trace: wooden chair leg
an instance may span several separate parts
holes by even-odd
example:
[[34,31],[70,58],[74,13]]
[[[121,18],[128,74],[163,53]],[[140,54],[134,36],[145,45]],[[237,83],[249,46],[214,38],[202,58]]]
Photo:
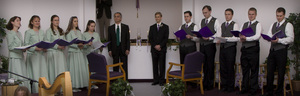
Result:
[[293,96],[293,90],[291,80],[290,76],[289,71],[287,73],[290,86],[290,90],[292,95]]
[[218,89],[221,90],[221,81],[220,77],[220,73],[219,71],[219,75],[218,78],[219,76],[218,81],[219,81],[218,84]]
[[106,94],[106,96],[109,96],[109,91],[110,87],[109,89],[110,85],[110,81],[108,79],[107,83]]
[[92,84],[90,79],[89,81],[88,92],[88,96],[90,96],[91,90],[91,86]]
[[204,95],[203,85],[202,78],[200,81],[200,90],[202,95]]
[[167,74],[166,79],[166,83],[169,83],[169,76]]

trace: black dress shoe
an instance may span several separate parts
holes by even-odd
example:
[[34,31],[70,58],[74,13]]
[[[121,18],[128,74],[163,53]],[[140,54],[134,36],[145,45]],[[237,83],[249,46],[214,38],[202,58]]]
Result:
[[246,90],[242,90],[236,93],[237,94],[244,94],[248,92]]
[[156,85],[160,83],[158,82],[153,82],[152,85]]

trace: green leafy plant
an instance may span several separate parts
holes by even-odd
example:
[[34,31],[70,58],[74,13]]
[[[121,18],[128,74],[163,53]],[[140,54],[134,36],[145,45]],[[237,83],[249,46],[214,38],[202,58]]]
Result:
[[124,80],[120,78],[118,79],[111,84],[110,87],[113,95],[118,96],[123,96],[130,95],[133,89],[132,86],[128,83],[129,82]]
[[183,81],[180,79],[176,79],[175,81],[171,81],[170,83],[165,84],[162,88],[162,93],[166,96],[183,96],[183,94],[186,89],[185,90],[185,85]]
[[[1,67],[6,70],[8,70],[8,66],[9,60],[8,58],[4,56],[0,56],[0,65],[3,65]],[[5,72],[0,70],[0,73],[7,73]]]
[[0,46],[1,48],[1,43],[3,43],[3,37],[7,36],[6,35],[5,29],[6,27],[6,19],[2,18],[0,18]]
[[295,69],[296,73],[294,76],[294,80],[300,80],[300,13],[290,13],[289,18],[288,16],[287,21],[291,23],[293,25],[294,29],[294,42],[290,45],[289,50],[291,50],[293,55],[295,55],[295,58],[291,60],[291,64],[293,64]]
[[0,85],[5,86],[9,86],[22,84],[23,81],[21,80],[15,80],[11,78],[12,79],[6,79],[8,80],[2,79],[0,81]]
[[[177,51],[177,50],[179,47],[179,43],[174,39],[168,39],[167,46],[169,49],[169,50],[173,49],[171,47],[174,43],[176,46],[175,50],[174,48],[173,51]],[[177,46],[176,44],[177,42]]]

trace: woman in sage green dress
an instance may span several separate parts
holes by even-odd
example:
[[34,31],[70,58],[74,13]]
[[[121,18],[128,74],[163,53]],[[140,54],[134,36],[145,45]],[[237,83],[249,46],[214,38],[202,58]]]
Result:
[[[85,58],[87,57],[85,55],[84,57],[82,50],[85,45],[81,43],[77,44],[73,44],[69,46],[68,51],[68,57],[67,62],[68,70],[70,71],[72,83],[73,91],[74,92],[82,91],[81,90],[77,88],[80,88],[87,87],[88,85],[89,75],[87,62]],[[79,28],[78,27],[78,18],[74,16],[70,18],[67,30],[66,31],[66,38],[69,42],[74,39],[76,38],[80,40],[83,40],[83,38]],[[87,45],[91,45],[91,41],[90,43]]]
[[[27,51],[25,50],[27,49],[19,50],[14,49],[15,47],[19,47],[23,46],[23,39],[21,33],[18,31],[21,26],[21,18],[17,16],[15,16],[11,18],[6,26],[6,27],[8,31],[6,36],[7,40],[7,44],[9,52],[9,62],[8,71],[13,72],[20,75],[27,77],[26,66],[24,61],[24,57],[23,52]],[[20,80],[25,81],[27,80],[23,78],[12,74],[8,74],[8,78],[12,78],[15,80]],[[22,86],[25,86],[29,88],[29,82],[22,82],[24,83],[20,85]]]
[[[85,41],[89,40],[93,37],[94,38],[93,43],[98,42],[102,45],[101,41],[100,40],[99,34],[95,32],[95,25],[96,27],[95,23],[96,25],[95,21],[91,20],[89,20],[87,24],[87,26],[85,32],[83,34],[83,38]],[[93,45],[87,45],[85,46],[84,47],[84,54],[85,56],[89,54],[94,48]],[[99,53],[100,50],[97,50],[94,52]]]
[[[35,46],[36,47],[32,47],[27,50],[26,62],[27,68],[27,73],[29,77],[33,79],[38,81],[40,77],[45,77],[49,82],[47,66],[46,61],[45,54],[47,50],[42,48],[39,48]],[[26,46],[28,45],[32,45],[41,41],[43,41],[44,37],[44,31],[40,29],[40,17],[36,15],[35,15],[33,16],[32,16],[29,22],[29,29],[25,33],[25,38],[24,42]],[[38,84],[36,83],[34,83],[33,88],[33,93],[37,93],[38,91]]]
[[[56,44],[54,47],[47,50],[47,63],[48,65],[49,81],[52,85],[53,83],[54,82],[56,77],[61,73],[66,71],[66,58],[63,52],[65,48],[65,46],[60,46]],[[65,37],[64,34],[63,29],[59,27],[59,17],[57,15],[53,15],[51,18],[51,24],[49,29],[47,31],[46,29],[46,34],[44,40],[44,41],[48,42],[52,42],[58,39],[64,39],[65,41]]]

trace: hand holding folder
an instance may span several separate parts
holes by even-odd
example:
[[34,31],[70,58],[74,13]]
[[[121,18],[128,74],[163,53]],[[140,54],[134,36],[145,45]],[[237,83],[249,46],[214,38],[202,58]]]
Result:
[[212,37],[214,35],[210,29],[206,26],[204,27],[199,30],[199,34],[203,37],[207,38],[208,37]]
[[179,30],[174,33],[176,37],[180,38],[180,40],[186,39],[186,37],[187,33],[182,29],[180,30]]
[[62,39],[58,39],[60,40],[56,43],[60,46],[67,46],[71,45],[77,41],[77,38],[73,39],[73,40],[69,42],[65,40]]
[[264,39],[268,41],[275,40],[278,38],[282,38],[286,37],[285,33],[282,31],[280,30],[278,31],[271,37],[265,34],[261,34],[261,35],[263,38]]
[[239,34],[243,35],[247,37],[250,37],[255,35],[255,34],[252,28],[250,27],[248,28],[247,28],[243,30],[240,32],[241,31],[232,30],[231,32],[235,37],[239,37]]
[[81,43],[84,44],[88,44],[88,43],[93,41],[94,40],[93,36],[91,39],[87,41],[81,40],[77,40],[73,43],[77,44]]

